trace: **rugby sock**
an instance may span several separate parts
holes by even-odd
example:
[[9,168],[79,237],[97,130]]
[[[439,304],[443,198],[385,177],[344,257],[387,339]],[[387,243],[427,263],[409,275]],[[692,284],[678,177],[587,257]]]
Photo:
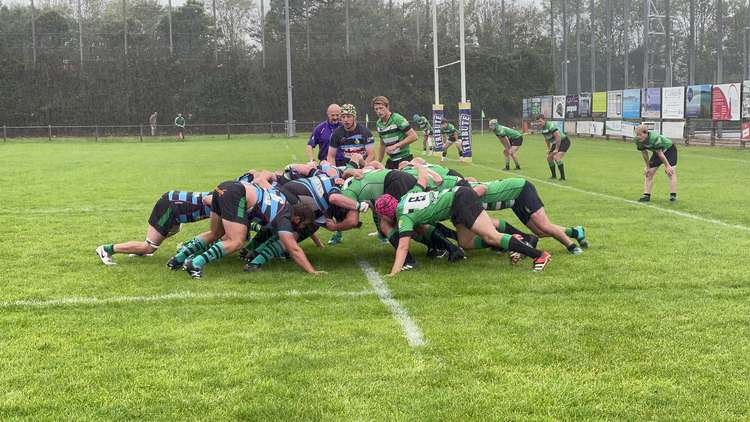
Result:
[[206,264],[220,259],[226,255],[226,252],[223,246],[223,242],[219,241],[212,244],[206,251],[192,259],[192,262],[195,267],[200,268],[206,265]]
[[113,244],[108,244],[103,246],[104,250],[104,251],[109,254],[113,254],[115,253]]
[[526,234],[525,233],[517,229],[513,226],[502,219],[499,219],[499,226],[495,229],[499,232],[513,235],[514,234],[518,234],[523,236]]
[[274,258],[280,258],[284,256],[285,252],[280,242],[276,239],[272,239],[265,242],[265,243],[255,250],[257,254],[255,258],[250,263],[256,265],[261,266],[265,264]]
[[573,253],[573,252],[577,247],[577,245],[573,243],[566,248],[569,252]]
[[193,239],[189,241],[184,243],[175,256],[175,260],[179,263],[183,263],[189,256],[197,254],[202,252],[206,250],[207,246],[201,237],[198,236]]
[[[677,197],[677,193],[675,192],[671,192],[670,195],[670,199],[675,198]],[[105,245],[105,249],[106,251],[106,247]]]
[[548,162],[549,168],[550,168],[551,176],[554,178],[556,178],[556,174],[555,163],[553,162]]
[[566,235],[571,238],[577,239],[577,238],[579,234],[577,229],[573,227],[569,227],[565,229],[565,231]]
[[561,160],[556,163],[560,173],[560,180],[565,179],[564,165],[562,160]]
[[534,259],[539,258],[542,254],[542,252],[525,244],[509,235],[505,234],[507,235],[503,235],[504,238],[508,237],[508,245],[507,249],[514,252],[518,252]]
[[491,246],[485,242],[483,240],[480,236],[475,236],[473,242],[473,249],[481,249],[490,248]]

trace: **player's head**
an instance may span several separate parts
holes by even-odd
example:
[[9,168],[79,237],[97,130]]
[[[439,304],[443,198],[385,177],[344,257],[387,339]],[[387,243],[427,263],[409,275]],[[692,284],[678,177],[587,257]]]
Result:
[[648,137],[648,127],[645,125],[640,125],[635,128],[635,131],[636,137],[642,141],[645,141]]
[[329,122],[330,123],[334,124],[338,122],[341,111],[341,107],[337,104],[334,103],[329,105],[326,112],[327,118]]
[[440,125],[444,128],[447,127],[448,123],[449,123],[447,119],[443,118],[441,121]]
[[489,128],[491,129],[495,129],[498,123],[497,119],[491,119],[489,122]]
[[344,104],[341,108],[341,117],[342,123],[347,130],[353,129],[356,124],[357,111],[355,106],[351,104]]
[[421,116],[420,115],[415,113],[413,116],[413,122],[416,123],[417,123]]
[[537,122],[542,123],[540,124],[545,124],[547,120],[547,119],[545,115],[540,113],[536,117]]
[[313,210],[306,204],[301,202],[299,202],[293,206],[292,213],[292,223],[298,231],[311,226],[315,218]]
[[390,194],[384,194],[377,199],[375,203],[375,212],[379,215],[386,218],[390,219],[391,221],[395,221],[396,214],[396,210],[398,206],[398,200]]
[[379,118],[382,118],[390,114],[389,106],[390,108],[390,102],[388,98],[384,96],[377,96],[372,99],[371,103],[374,109]]

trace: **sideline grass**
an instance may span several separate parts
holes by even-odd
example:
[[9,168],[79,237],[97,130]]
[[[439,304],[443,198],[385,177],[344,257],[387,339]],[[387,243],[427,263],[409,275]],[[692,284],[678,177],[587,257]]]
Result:
[[[315,266],[330,273],[323,277],[304,276],[291,262],[274,262],[258,274],[244,274],[236,257],[209,266],[201,282],[163,266],[176,244],[207,228],[205,222],[186,226],[151,259],[116,255],[118,267],[103,267],[92,251],[100,243],[143,238],[150,209],[164,190],[206,190],[253,167],[276,169],[304,155],[304,139],[235,137],[231,140],[192,138],[185,143],[40,143],[9,142],[0,146],[0,181],[6,201],[0,212],[6,248],[0,263],[0,302],[84,297],[155,296],[182,292],[215,297],[153,302],[73,304],[66,306],[0,308],[0,419],[254,419],[606,419],[733,420],[750,418],[750,269],[745,265],[750,235],[732,229],[547,184],[535,183],[553,220],[563,225],[585,224],[592,247],[576,258],[551,239],[540,243],[553,253],[553,262],[543,274],[531,274],[527,260],[518,268],[488,251],[469,252],[469,260],[455,265],[426,259],[421,246],[414,247],[420,268],[386,281],[392,293],[420,327],[428,344],[412,349],[387,308],[373,295],[340,295],[371,289],[357,262],[364,259],[383,275],[391,268],[392,250],[366,236],[372,224],[345,234],[343,244],[322,250],[303,244]],[[679,146],[680,201],[668,203],[666,177],[660,171],[655,184],[654,205],[749,227],[746,187],[750,152]],[[632,144],[575,138],[565,161],[569,187],[633,200],[641,194],[643,162]],[[503,177],[499,142],[486,135],[475,138],[475,165],[450,163],[463,173],[486,180]],[[541,137],[528,136],[521,152],[522,175],[545,180],[548,174]]]

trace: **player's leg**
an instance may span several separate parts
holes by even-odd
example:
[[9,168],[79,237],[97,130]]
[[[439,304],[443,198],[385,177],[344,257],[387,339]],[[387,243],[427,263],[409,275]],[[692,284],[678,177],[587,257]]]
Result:
[[659,167],[653,167],[649,166],[649,168],[645,171],[644,176],[644,184],[643,197],[639,198],[639,202],[648,202],[650,201],[653,184],[654,180],[654,176],[658,168]]
[[203,274],[203,267],[207,264],[218,260],[240,249],[245,241],[247,234],[247,225],[243,223],[231,221],[226,219],[221,219],[216,227],[215,222],[212,218],[212,233],[216,234],[223,232],[220,240],[213,243],[201,254],[185,261],[185,269],[192,278],[201,278]]
[[566,180],[563,159],[566,153],[567,152],[559,151],[560,152],[556,153],[554,159],[560,175],[560,180]]
[[502,138],[501,141],[503,148],[504,161],[505,165],[504,170],[510,170],[510,159],[511,153],[510,151],[511,147],[509,141],[505,139],[507,138]]
[[550,179],[556,179],[557,177],[555,163],[555,155],[552,151],[548,151],[547,154],[547,161],[549,169],[550,169],[551,175]]
[[167,236],[160,233],[153,227],[149,225],[145,241],[131,241],[115,244],[104,244],[96,248],[96,253],[105,265],[116,265],[112,255],[118,253],[126,253],[140,255],[146,255],[151,254],[157,250],[161,243]]
[[511,147],[509,151],[510,155],[515,165],[515,170],[520,170],[521,168],[519,162],[517,153],[520,146],[515,145]]
[[677,170],[676,166],[673,166],[673,171],[672,175],[669,175],[670,197],[670,201],[672,201],[673,202],[677,200]]

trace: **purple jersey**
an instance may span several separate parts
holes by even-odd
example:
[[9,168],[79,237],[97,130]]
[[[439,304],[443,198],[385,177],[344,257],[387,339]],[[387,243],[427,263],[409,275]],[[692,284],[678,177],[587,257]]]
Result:
[[[331,124],[326,120],[315,127],[309,140],[308,145],[314,148],[317,146],[319,147],[318,158],[320,160],[326,160],[327,158],[330,139],[332,134],[340,125],[340,123]],[[343,159],[343,152],[339,151],[342,155]]]

